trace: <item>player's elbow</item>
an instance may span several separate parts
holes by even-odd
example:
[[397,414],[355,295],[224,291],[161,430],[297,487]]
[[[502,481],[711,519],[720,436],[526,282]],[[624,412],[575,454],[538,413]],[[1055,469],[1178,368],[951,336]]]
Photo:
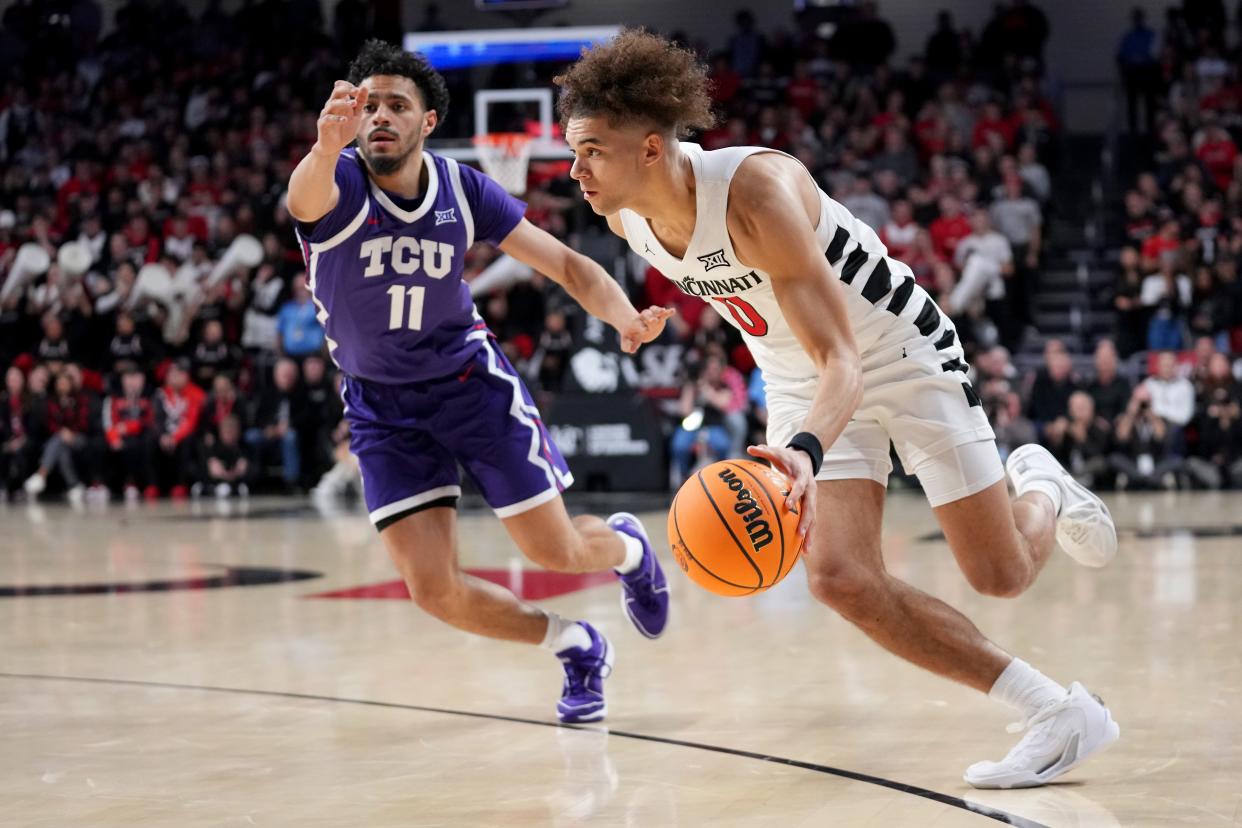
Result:
[[821,376],[830,376],[834,387],[838,389],[842,398],[852,401],[852,407],[857,407],[862,398],[863,388],[861,357],[853,350],[844,352],[831,352],[822,357],[820,366]]
[[286,210],[291,218],[298,222],[309,223],[317,221],[325,216],[330,210],[327,200],[296,196],[291,188],[287,196],[286,203]]

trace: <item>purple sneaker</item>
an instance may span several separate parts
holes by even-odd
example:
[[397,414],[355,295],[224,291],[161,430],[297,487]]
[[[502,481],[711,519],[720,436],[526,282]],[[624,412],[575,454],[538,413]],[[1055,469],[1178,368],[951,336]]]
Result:
[[664,632],[669,612],[669,595],[668,584],[642,524],[634,515],[622,512],[610,516],[607,521],[609,527],[639,540],[643,548],[643,558],[640,566],[631,573],[619,575],[623,586],[622,603],[624,610],[638,631],[647,638],[656,639]]
[[590,648],[571,647],[556,653],[563,665],[566,675],[561,699],[557,706],[558,720],[567,723],[582,723],[602,720],[607,715],[607,706],[603,691],[603,683],[612,671],[614,652],[609,640],[585,621],[576,622],[587,631],[591,640]]

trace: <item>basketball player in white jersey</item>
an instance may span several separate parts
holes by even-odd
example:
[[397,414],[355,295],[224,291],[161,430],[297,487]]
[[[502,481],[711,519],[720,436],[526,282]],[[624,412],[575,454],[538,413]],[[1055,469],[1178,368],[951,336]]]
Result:
[[[1115,527],[1103,502],[1075,482],[1047,451],[1033,443],[1016,449],[1003,469],[989,423],[965,373],[962,349],[951,323],[900,262],[890,258],[875,233],[820,190],[797,159],[756,146],[707,151],[678,137],[712,124],[705,71],[692,54],[643,31],[626,31],[612,42],[590,50],[560,78],[560,116],[576,159],[571,172],[588,202],[631,247],[686,292],[700,297],[740,331],[765,377],[769,410],[768,445],[751,447],[791,479],[790,504],[800,506],[807,539],[805,558],[811,592],[889,651],[919,666],[982,691],[1019,710],[1029,731],[1003,759],[970,765],[964,780],[980,788],[1038,787],[1066,772],[1116,739],[1120,731],[1101,701],[1076,682],[1067,689],[991,643],[964,615],[887,573],[881,556],[881,528],[891,439],[906,468],[916,473],[960,567],[977,592],[1009,598],[1027,590],[1057,545],[1082,565],[1101,567],[1116,553]],[[1006,471],[1018,494],[1011,503],[1005,480]]]

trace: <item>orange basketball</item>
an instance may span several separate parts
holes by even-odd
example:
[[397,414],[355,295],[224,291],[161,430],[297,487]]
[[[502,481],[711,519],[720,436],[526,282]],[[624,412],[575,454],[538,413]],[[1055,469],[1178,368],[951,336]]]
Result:
[[683,484],[670,507],[668,522],[670,543],[676,562],[695,583],[712,592],[726,596],[745,596],[766,590],[784,578],[797,562],[802,546],[797,530],[800,516],[783,505],[790,485],[783,474],[754,460],[737,459],[716,462],[700,470]]

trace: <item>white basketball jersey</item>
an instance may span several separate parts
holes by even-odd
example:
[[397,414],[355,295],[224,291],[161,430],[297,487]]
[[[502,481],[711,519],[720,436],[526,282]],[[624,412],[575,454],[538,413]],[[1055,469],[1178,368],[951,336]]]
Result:
[[[740,332],[768,381],[800,381],[818,376],[818,371],[792,330],[777,302],[768,273],[741,265],[731,243],[726,222],[730,183],[739,165],[751,154],[775,151],[760,147],[736,147],[707,152],[696,144],[681,142],[681,150],[690,158],[696,182],[696,222],[685,256],[677,259],[662,247],[645,218],[625,208],[619,212],[629,246],[686,293],[703,299]],[[942,350],[953,341],[953,332],[932,299],[916,284],[908,266],[890,258],[875,232],[820,189],[820,213],[815,233],[835,276],[845,285],[848,315],[863,362],[892,348],[900,358],[898,347],[940,334],[935,347]]]

